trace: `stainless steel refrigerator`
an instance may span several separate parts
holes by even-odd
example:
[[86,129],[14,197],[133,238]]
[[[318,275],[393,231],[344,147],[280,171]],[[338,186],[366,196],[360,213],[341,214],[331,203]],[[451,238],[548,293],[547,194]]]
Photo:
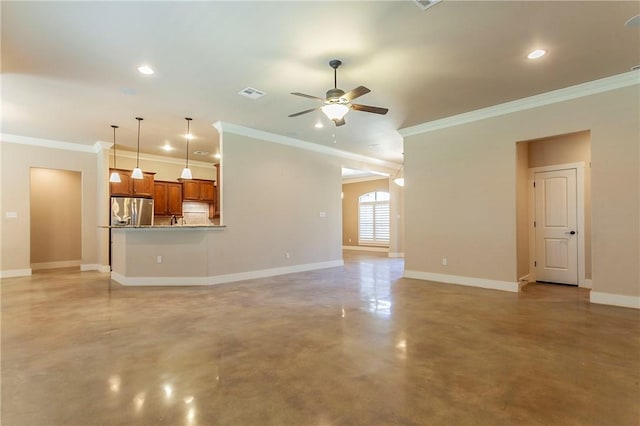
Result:
[[111,226],[136,226],[153,225],[154,211],[153,199],[147,198],[119,197],[111,197]]

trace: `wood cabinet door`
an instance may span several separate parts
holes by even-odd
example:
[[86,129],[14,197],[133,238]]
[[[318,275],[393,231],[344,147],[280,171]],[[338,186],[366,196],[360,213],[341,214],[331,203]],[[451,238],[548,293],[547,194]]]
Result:
[[168,197],[167,204],[167,214],[170,215],[182,216],[182,204],[183,198],[182,196],[183,188],[182,184],[176,183],[168,183],[167,186]]
[[130,196],[132,192],[132,180],[129,171],[120,170],[116,170],[119,174],[121,182],[119,183],[114,183],[110,182],[110,194],[113,196]]
[[200,182],[193,180],[186,180],[182,182],[183,188],[183,199],[186,200],[196,201],[200,200]]
[[145,196],[152,197],[154,189],[154,175],[152,174],[144,173],[143,179],[133,179],[133,196]]
[[200,181],[200,200],[210,202],[215,202],[215,187],[213,181]]
[[164,183],[156,182],[154,185],[154,196],[153,194],[154,202],[154,215],[159,216],[163,216],[168,215],[168,184]]

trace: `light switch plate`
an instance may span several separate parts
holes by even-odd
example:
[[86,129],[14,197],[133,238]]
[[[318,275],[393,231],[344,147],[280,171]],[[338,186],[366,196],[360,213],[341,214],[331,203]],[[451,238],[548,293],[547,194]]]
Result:
[[18,217],[17,212],[8,212],[10,211],[6,212],[6,218],[16,218]]

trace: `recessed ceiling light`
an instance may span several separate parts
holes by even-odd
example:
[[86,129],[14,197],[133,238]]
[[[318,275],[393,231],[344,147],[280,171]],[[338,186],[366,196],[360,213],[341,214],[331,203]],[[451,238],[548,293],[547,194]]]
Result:
[[528,54],[527,58],[530,59],[537,59],[543,56],[547,53],[546,50],[540,49],[536,49]]
[[143,74],[147,75],[151,75],[155,72],[150,66],[146,65],[143,65],[138,67],[138,71]]
[[164,146],[162,146],[162,149],[168,152],[168,151],[172,151],[174,148],[167,143],[166,142]]
[[214,153],[214,158],[219,159],[221,158],[221,154],[220,153],[216,153],[215,155]]
[[314,126],[314,127],[319,129],[324,127],[322,123],[321,122],[317,122]]

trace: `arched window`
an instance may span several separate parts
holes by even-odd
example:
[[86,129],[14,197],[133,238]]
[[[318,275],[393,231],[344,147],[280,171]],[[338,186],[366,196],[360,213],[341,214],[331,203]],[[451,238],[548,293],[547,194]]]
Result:
[[364,194],[359,197],[358,221],[359,223],[359,244],[364,245],[389,245],[390,223],[389,192],[377,191],[379,192],[371,192]]

